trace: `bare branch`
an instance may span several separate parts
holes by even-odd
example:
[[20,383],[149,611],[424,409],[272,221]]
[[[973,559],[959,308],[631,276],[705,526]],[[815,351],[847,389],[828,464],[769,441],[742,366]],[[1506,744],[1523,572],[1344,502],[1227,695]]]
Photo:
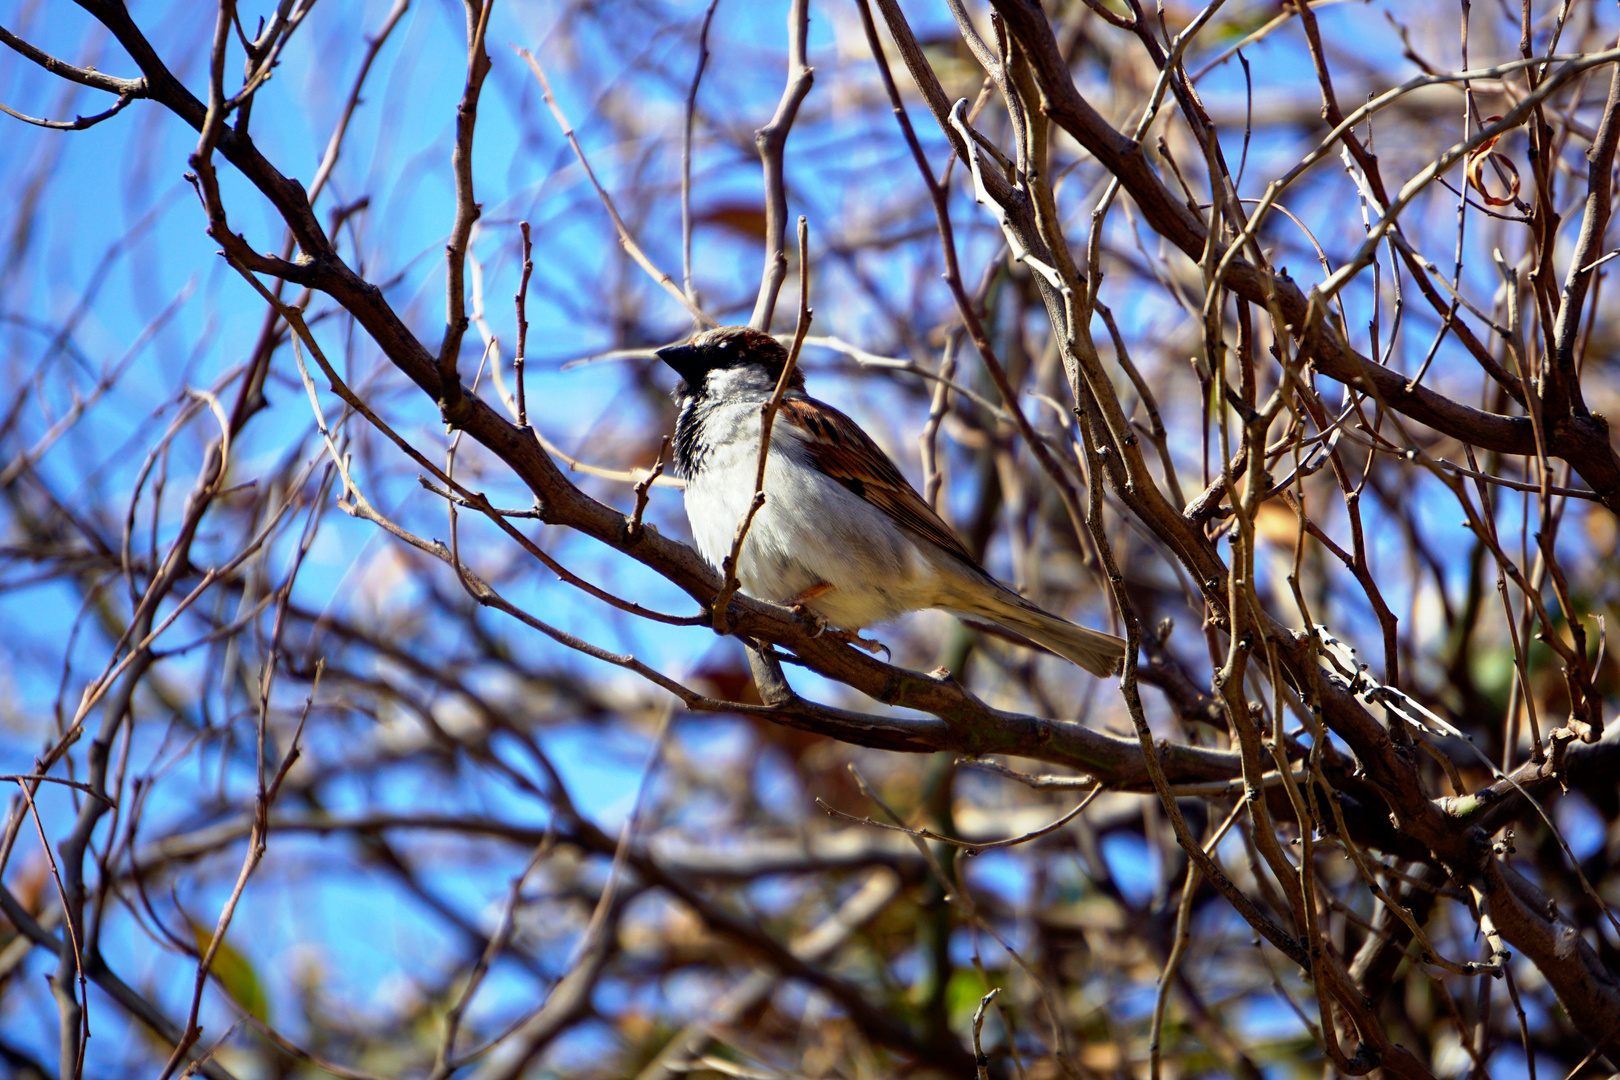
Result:
[[[755,132],[755,142],[763,166],[766,216],[766,249],[760,289],[749,325],[762,332],[769,332],[781,286],[787,275],[786,232],[787,224],[787,199],[784,166],[785,144],[799,110],[814,81],[814,70],[806,62],[809,18],[808,0],[792,0],[788,15],[788,38],[789,42],[787,82],[775,112],[767,124]],[[808,273],[806,267],[801,263],[800,274]]]
[[485,49],[485,36],[494,0],[465,0],[468,48],[467,73],[462,97],[457,108],[456,137],[452,160],[456,194],[456,213],[446,250],[446,326],[438,357],[441,408],[451,423],[459,408],[462,391],[457,370],[461,342],[469,323],[465,307],[465,265],[472,228],[481,215],[481,205],[475,200],[472,178],[472,154],[478,107],[483,83],[492,63]]
[[702,325],[715,326],[714,320],[695,305],[667,274],[657,269],[633,238],[621,218],[610,196],[601,185],[582,150],[573,129],[554,98],[543,70],[528,50],[519,48],[517,52],[525,61],[542,87],[544,99],[613,222],[622,247],[642,269],[669,294],[673,297]]

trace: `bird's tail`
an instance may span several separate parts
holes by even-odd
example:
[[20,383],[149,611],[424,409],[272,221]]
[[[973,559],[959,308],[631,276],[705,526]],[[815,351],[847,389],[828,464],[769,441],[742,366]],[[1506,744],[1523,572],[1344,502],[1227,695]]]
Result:
[[1114,635],[1082,627],[1049,613],[1010,590],[1001,587],[993,595],[976,595],[971,603],[956,605],[956,609],[966,614],[985,618],[1007,629],[1023,635],[1040,645],[1068,659],[1093,675],[1106,677],[1117,673],[1125,653],[1125,642]]

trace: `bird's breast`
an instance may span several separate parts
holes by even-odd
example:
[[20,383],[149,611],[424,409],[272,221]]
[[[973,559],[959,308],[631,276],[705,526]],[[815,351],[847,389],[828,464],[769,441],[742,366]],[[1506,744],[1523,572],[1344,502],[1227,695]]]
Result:
[[[936,605],[934,565],[920,549],[918,539],[875,506],[813,466],[803,436],[779,423],[773,435],[764,486],[766,500],[752,521],[738,563],[738,579],[747,594],[779,603],[822,584],[833,586],[808,604],[837,627],[856,628],[890,620],[903,612]],[[710,419],[726,426],[726,437],[712,438],[701,468],[688,478],[685,497],[695,543],[706,559],[718,569],[730,552],[739,522],[751,503],[758,470],[758,405],[747,407],[747,415],[714,415]]]

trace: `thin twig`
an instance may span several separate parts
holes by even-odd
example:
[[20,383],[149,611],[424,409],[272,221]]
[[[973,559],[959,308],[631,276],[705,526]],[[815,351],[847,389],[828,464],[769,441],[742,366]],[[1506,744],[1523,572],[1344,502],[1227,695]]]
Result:
[[526,343],[529,324],[526,315],[526,301],[533,268],[531,233],[529,222],[521,221],[520,228],[523,255],[519,288],[514,297],[516,312],[517,330],[514,360],[514,380],[516,385],[517,423],[520,428],[528,428],[528,421],[526,404],[525,373]]
[[494,0],[465,0],[468,49],[466,80],[456,116],[456,139],[451,159],[456,195],[456,213],[446,249],[446,325],[437,361],[440,384],[440,404],[448,421],[453,421],[460,408],[462,392],[457,371],[461,343],[469,323],[465,305],[465,268],[467,251],[473,228],[482,213],[474,194],[472,174],[472,151],[482,85],[492,65],[485,48],[485,37]]
[[709,59],[708,36],[711,23],[719,0],[710,0],[701,24],[698,46],[698,60],[685,102],[681,163],[681,195],[683,293],[694,305],[697,301],[693,280],[692,263],[693,222],[691,212],[691,174],[693,131],[698,91]]
[[635,502],[630,524],[626,527],[631,542],[641,537],[643,526],[642,519],[650,498],[650,489],[664,471],[666,454],[669,450],[671,438],[667,436],[662,440],[658,454],[651,469],[645,477],[636,483],[634,488]]
[[[766,249],[760,289],[749,325],[758,331],[769,332],[779,292],[787,274],[786,234],[787,202],[784,170],[785,144],[799,108],[813,84],[813,69],[807,64],[807,44],[809,19],[808,0],[792,0],[788,16],[789,53],[787,82],[776,110],[769,122],[754,134],[763,169],[766,218]],[[800,275],[808,272],[801,258]]]
[[895,831],[923,839],[943,843],[962,850],[970,856],[985,851],[1021,845],[1053,833],[1065,826],[1087,808],[1103,790],[1102,785],[1092,780],[1088,792],[1077,806],[1049,824],[1040,828],[1018,836],[994,841],[976,842],[945,836],[928,829],[886,824],[868,817],[857,817],[834,808],[818,797],[815,801],[818,806],[829,814],[845,820],[886,830]]
[[982,1029],[987,1008],[1000,992],[1000,987],[992,989],[982,997],[974,1013],[972,1030],[976,1072],[978,1080],[989,1080],[989,1060],[983,1050],[981,1042]]
[[729,602],[741,586],[736,575],[742,547],[755,516],[766,502],[765,481],[774,420],[787,391],[812,318],[809,302],[808,237],[807,220],[802,215],[798,220],[798,242],[800,261],[800,297],[799,312],[793,341],[771,397],[761,407],[760,438],[753,498],[737,525],[731,547],[721,566],[722,587],[713,604],[713,624],[717,632],[729,632]]
[[640,267],[702,325],[711,327],[716,325],[715,320],[700,309],[667,274],[657,268],[635,240],[620,216],[611,197],[601,184],[584,154],[574,130],[552,94],[550,85],[540,64],[527,49],[517,48],[516,52],[528,65],[542,88],[543,98],[609,215],[623,248]]

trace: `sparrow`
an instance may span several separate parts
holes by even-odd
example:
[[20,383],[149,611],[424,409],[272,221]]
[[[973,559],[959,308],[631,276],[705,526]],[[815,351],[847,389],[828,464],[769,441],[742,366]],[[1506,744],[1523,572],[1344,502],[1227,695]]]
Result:
[[[806,393],[803,373],[793,370],[773,423],[764,486],[766,499],[749,528],[734,572],[743,591],[756,598],[808,609],[831,626],[850,633],[915,610],[934,608],[988,620],[1068,659],[1097,677],[1116,673],[1125,650],[1121,638],[1075,625],[1046,611],[991,577],[870,437],[851,418]],[[789,356],[773,337],[743,326],[722,326],[655,353],[682,377],[674,395],[678,408],[672,465],[685,482],[685,505],[697,549],[717,570],[730,554],[738,523],[753,500],[764,406],[770,400]]]

